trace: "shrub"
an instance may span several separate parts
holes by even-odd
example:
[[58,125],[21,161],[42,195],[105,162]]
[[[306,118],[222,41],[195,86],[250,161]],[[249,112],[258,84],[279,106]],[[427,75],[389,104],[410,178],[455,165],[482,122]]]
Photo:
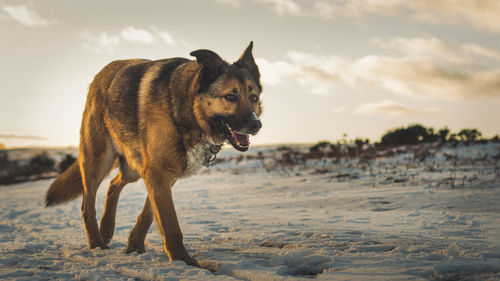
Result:
[[363,151],[363,147],[365,144],[369,144],[369,139],[367,138],[363,140],[362,138],[356,138],[354,141],[354,143],[356,146],[358,150],[358,154],[359,154]]
[[65,158],[60,162],[58,166],[60,174],[61,173],[62,173],[73,164],[76,160],[77,159],[70,154],[66,154]]
[[331,145],[332,144],[328,141],[319,141],[319,142],[311,147],[310,148],[310,152],[324,152],[325,149]]
[[327,153],[327,157],[334,158],[334,157],[337,158],[341,156],[342,147],[341,145],[331,144],[329,146],[330,150],[331,151]]
[[7,151],[5,150],[0,150],[0,169],[6,169],[9,162],[8,155]]
[[53,171],[54,169],[54,165],[55,163],[53,159],[49,158],[47,154],[44,152],[42,153],[37,155],[30,160],[29,167],[29,174],[38,174]]
[[450,133],[450,129],[449,131],[448,127],[445,127],[441,129],[438,132],[440,141],[443,143],[447,142],[448,140],[448,136]]
[[470,143],[475,141],[479,139],[480,136],[481,138],[482,133],[476,129],[472,129],[466,128],[468,129],[462,129],[458,134],[458,135],[463,142]]
[[429,130],[423,126],[419,124],[415,124],[409,126],[405,128],[403,127],[394,129],[389,131],[382,136],[381,140],[381,144],[384,146],[413,145],[425,141],[429,141],[433,138],[428,135],[434,131],[429,132]]

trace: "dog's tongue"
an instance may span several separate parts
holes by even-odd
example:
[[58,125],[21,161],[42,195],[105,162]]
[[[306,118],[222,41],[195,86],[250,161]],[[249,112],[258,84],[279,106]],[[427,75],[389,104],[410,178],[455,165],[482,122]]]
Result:
[[236,132],[233,131],[232,134],[232,136],[239,144],[248,146],[249,144],[249,136],[245,134],[240,134]]

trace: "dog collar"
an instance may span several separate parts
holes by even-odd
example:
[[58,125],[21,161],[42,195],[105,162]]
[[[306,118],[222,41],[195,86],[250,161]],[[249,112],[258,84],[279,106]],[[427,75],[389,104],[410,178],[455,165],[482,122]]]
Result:
[[221,148],[221,145],[210,143],[209,141],[205,140],[204,148],[206,157],[204,157],[203,166],[208,168],[212,162],[213,163],[215,161],[217,153],[220,152]]
[[207,168],[210,164],[210,163],[214,162],[216,158],[217,154],[221,149],[221,145],[215,145],[213,144],[210,146],[210,150],[211,156],[208,163],[208,166],[206,166]]

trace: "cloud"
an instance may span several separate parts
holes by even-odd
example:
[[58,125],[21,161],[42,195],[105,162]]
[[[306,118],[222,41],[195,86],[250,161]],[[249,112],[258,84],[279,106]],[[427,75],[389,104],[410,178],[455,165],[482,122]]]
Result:
[[[410,17],[416,20],[432,24],[444,24],[465,25],[470,24],[479,29],[495,32],[500,32],[500,21],[497,20],[500,13],[500,2],[496,0],[464,0],[460,1],[452,0],[417,0],[413,1],[401,0],[393,0],[389,1],[379,0],[353,0],[349,1],[319,1],[333,6],[333,14],[330,16],[360,17],[366,14],[385,14],[402,15],[409,14]],[[322,10],[327,10],[323,6]]]
[[272,6],[273,11],[279,15],[293,15],[295,16],[302,15],[303,12],[302,9],[296,1],[292,0],[257,0],[257,2],[260,2]]
[[55,23],[55,20],[46,19],[41,16],[35,11],[31,9],[24,5],[18,6],[6,6],[2,8],[11,18],[20,23],[24,25],[33,27],[34,26],[43,26]]
[[[283,15],[302,16],[304,11],[302,6],[298,4],[296,0],[254,0],[252,1],[269,7],[271,11],[279,15]],[[244,1],[238,0],[212,0],[215,2],[235,7],[240,7]]]
[[471,24],[477,28],[494,32],[500,32],[500,21],[497,20],[500,13],[500,2],[496,0],[463,0],[458,2],[454,0],[429,0],[409,1],[399,0],[398,3],[402,8],[407,8],[412,10],[412,17],[418,20],[430,23],[439,24],[462,24],[467,23]]
[[450,63],[456,63],[460,64],[469,62],[469,60],[465,59],[463,55],[458,53],[443,42],[436,38],[424,38],[420,37],[408,38],[399,37],[386,40],[379,38],[375,38],[370,41],[375,44],[383,48],[399,52],[410,58],[419,59],[432,59],[432,60]]
[[387,99],[379,102],[367,103],[359,105],[355,111],[356,113],[361,114],[380,115],[384,115],[396,117],[413,117],[420,116],[439,115],[443,115],[444,113],[437,109],[432,108],[422,109],[418,110],[404,105],[399,104],[391,100]]
[[146,30],[137,28],[130,26],[125,28],[120,32],[120,34],[123,40],[127,41],[144,43],[147,44],[151,44],[155,42],[156,40],[152,33]]
[[123,28],[118,34],[110,34],[103,32],[95,34],[88,30],[85,30],[80,33],[80,37],[84,42],[82,43],[84,48],[100,54],[105,53],[111,54],[121,43],[128,42],[140,43],[150,45],[159,42],[163,42],[169,45],[175,45],[179,43],[186,45],[190,44],[184,40],[175,38],[172,34],[153,25],[148,29],[143,29],[130,26]]
[[[291,16],[310,17],[328,19],[342,18],[355,19],[360,19],[368,15],[384,15],[401,16],[415,20],[431,24],[437,24],[458,25],[467,26],[471,25],[479,29],[494,32],[500,32],[500,21],[497,19],[500,14],[500,1],[496,0],[410,0],[299,0],[252,0],[255,2],[271,7],[271,10],[281,16]],[[231,4],[236,7],[240,5],[241,1],[231,0],[214,0],[227,4]]]
[[312,17],[315,13],[324,19],[341,18],[360,18],[369,13],[376,13],[374,14],[383,13],[394,12],[396,9],[397,0],[387,1],[354,0],[348,1],[334,1],[314,1],[312,8],[303,7],[304,11],[303,14],[307,14]]
[[286,83],[289,77],[296,75],[296,67],[289,62],[281,61],[276,61],[272,62],[266,59],[262,58],[256,58],[256,62],[259,68],[261,75],[261,79],[264,84],[276,85]]
[[[153,25],[151,28],[153,31],[156,37],[157,37],[169,45],[175,45],[178,43],[177,41],[171,33],[167,31],[161,30],[157,27]],[[183,42],[183,40],[180,41]]]
[[462,49],[467,53],[478,56],[483,57],[497,61],[500,61],[500,52],[475,44],[462,44]]
[[425,98],[429,99],[468,100],[478,98],[500,98],[500,68],[488,67],[470,63],[474,61],[471,55],[480,55],[495,58],[498,53],[477,45],[470,45],[457,49],[452,48],[443,42],[435,38],[392,38],[385,41],[377,39],[371,41],[381,46],[392,50],[401,49],[400,54],[392,56],[369,55],[354,59],[331,55],[318,55],[292,51],[287,52],[285,60],[275,61],[260,59],[256,60],[261,69],[263,83],[277,84],[282,83],[295,84],[306,89],[308,93],[327,95],[335,94],[341,85],[345,86],[356,87],[361,85],[388,90],[395,94],[408,96],[417,99]]
[[110,35],[105,32],[102,32],[97,35],[94,34],[88,30],[85,30],[80,33],[80,38],[84,39],[83,47],[89,50],[100,54],[102,53],[106,53],[110,54],[113,53],[115,47],[118,46],[121,40],[119,36],[115,35]]
[[337,56],[317,56],[301,52],[293,51],[287,51],[287,57],[288,61],[276,61],[272,62],[265,59],[259,58],[256,60],[262,75],[262,82],[265,84],[269,83],[273,85],[283,83],[296,83],[301,86],[308,89],[310,93],[321,95],[333,95],[335,86],[340,82],[345,80],[349,80],[349,76],[343,76],[342,68],[346,66],[346,60]]
[[0,134],[0,139],[15,139],[34,140],[47,140],[47,138],[42,136],[31,135],[27,135],[9,134]]
[[175,45],[176,43],[176,42],[174,38],[170,33],[165,31],[161,31],[160,33],[159,31],[159,35],[163,40],[163,41],[170,45]]
[[462,69],[458,69],[452,66],[444,66],[429,60],[420,60],[408,58],[395,58],[379,56],[368,56],[355,61],[351,68],[351,74],[361,81],[371,83],[387,89],[395,93],[410,96],[416,98],[438,98],[452,100],[463,100],[472,99],[480,97],[495,98],[500,98],[500,69],[477,71]]

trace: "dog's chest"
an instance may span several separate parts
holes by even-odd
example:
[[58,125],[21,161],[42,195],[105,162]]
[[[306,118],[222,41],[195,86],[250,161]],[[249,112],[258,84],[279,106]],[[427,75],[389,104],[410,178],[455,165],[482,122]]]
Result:
[[218,147],[207,142],[203,142],[195,146],[187,151],[187,163],[186,168],[182,176],[183,178],[191,176],[199,172],[202,167],[209,167],[211,161],[214,157],[220,147],[218,149],[213,147]]

